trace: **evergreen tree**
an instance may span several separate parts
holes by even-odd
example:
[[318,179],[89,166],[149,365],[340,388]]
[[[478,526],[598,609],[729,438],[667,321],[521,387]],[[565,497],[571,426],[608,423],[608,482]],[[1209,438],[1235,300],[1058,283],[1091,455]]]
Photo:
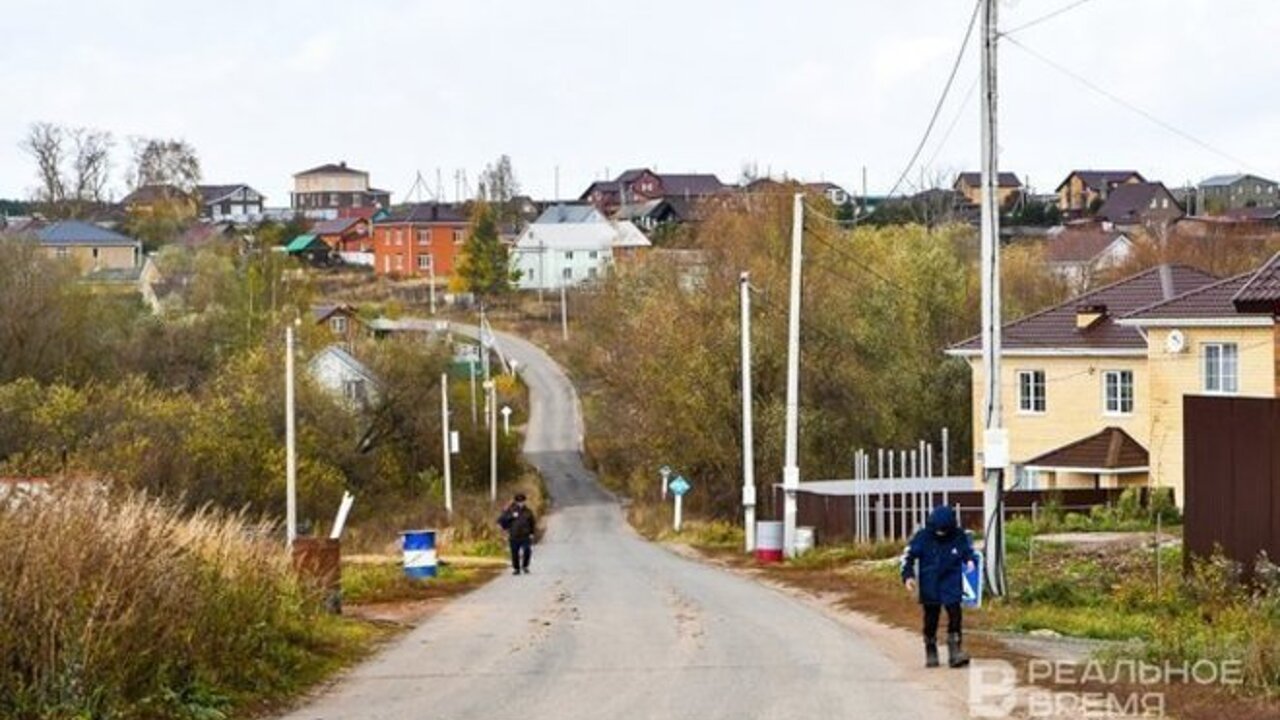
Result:
[[512,269],[508,249],[499,236],[496,216],[491,206],[487,202],[479,201],[473,205],[471,225],[456,272],[464,289],[482,296],[500,295],[510,291],[519,277],[519,272]]

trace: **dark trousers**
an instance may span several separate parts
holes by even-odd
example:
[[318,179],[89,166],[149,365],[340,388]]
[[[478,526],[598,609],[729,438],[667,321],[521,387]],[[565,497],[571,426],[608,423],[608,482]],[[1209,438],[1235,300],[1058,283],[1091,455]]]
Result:
[[[943,606],[939,604],[923,604],[924,622],[924,637],[929,640],[936,640],[940,617]],[[962,606],[958,603],[945,605],[948,617],[948,634],[961,634],[962,622]]]
[[532,540],[529,538],[519,539],[511,538],[509,541],[511,556],[512,566],[514,570],[528,569],[530,564]]

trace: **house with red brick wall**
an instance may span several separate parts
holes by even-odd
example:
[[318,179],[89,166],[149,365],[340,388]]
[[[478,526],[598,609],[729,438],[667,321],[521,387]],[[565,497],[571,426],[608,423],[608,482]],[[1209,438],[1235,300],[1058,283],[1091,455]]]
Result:
[[441,279],[451,275],[466,238],[470,223],[467,210],[463,206],[430,202],[401,207],[373,224],[374,269],[376,273],[404,276],[434,276]]

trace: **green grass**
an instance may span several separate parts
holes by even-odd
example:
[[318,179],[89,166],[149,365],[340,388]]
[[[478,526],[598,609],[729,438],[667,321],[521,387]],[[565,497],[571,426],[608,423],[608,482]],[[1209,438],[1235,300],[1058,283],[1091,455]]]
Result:
[[341,586],[344,602],[352,604],[369,604],[426,599],[440,596],[443,591],[475,584],[484,577],[479,569],[440,564],[437,577],[427,580],[410,579],[405,574],[402,566],[395,562],[382,563],[354,563],[343,565]]

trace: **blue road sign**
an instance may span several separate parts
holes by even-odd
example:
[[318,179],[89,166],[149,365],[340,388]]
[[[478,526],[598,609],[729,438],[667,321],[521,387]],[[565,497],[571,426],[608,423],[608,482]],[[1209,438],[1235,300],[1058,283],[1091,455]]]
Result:
[[677,476],[669,483],[669,491],[677,496],[681,496],[687,493],[693,486],[682,476]]

